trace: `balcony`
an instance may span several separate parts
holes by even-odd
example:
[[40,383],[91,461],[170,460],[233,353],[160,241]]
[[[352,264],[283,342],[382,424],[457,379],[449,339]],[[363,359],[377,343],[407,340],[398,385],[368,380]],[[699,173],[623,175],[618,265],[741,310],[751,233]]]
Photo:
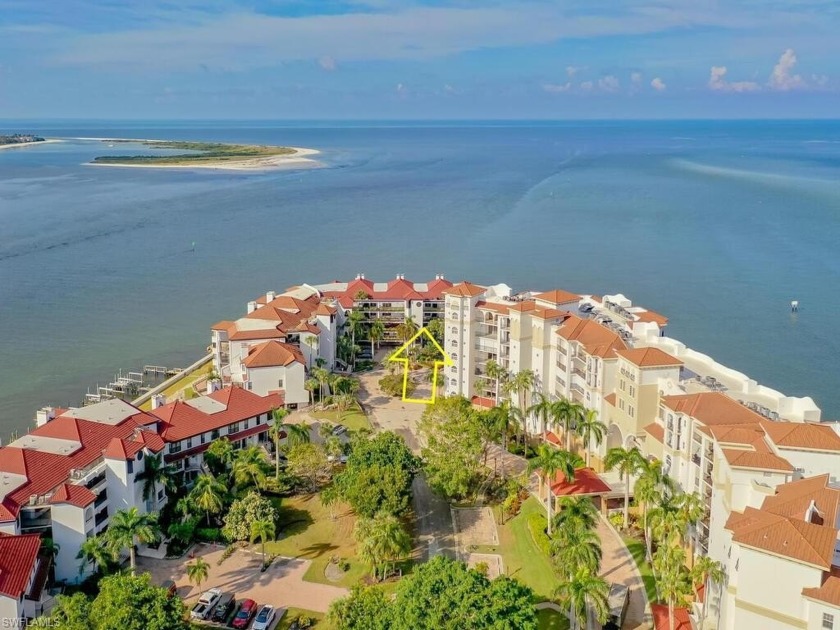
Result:
[[701,460],[700,455],[695,453],[691,456],[691,460],[695,465],[699,466]]
[[572,372],[574,374],[582,378],[582,379],[586,379],[586,373],[577,367],[573,367]]
[[556,360],[556,365],[559,370],[564,373],[568,372],[567,371],[567,365],[559,360],[559,357],[557,361]]
[[85,468],[71,471],[69,477],[71,481],[80,482],[86,485],[92,476],[100,474],[104,474],[105,468],[104,458],[100,457]]
[[556,376],[555,379],[557,385],[564,391],[565,391],[566,385],[566,381],[562,378],[560,376]]
[[96,514],[94,520],[96,528],[100,526],[108,520],[108,512],[107,508],[104,508],[97,513]]

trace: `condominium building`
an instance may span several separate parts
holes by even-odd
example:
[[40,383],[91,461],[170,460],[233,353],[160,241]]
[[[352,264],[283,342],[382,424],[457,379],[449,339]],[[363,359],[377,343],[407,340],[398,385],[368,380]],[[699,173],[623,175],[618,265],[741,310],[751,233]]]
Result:
[[42,603],[43,590],[47,579],[50,561],[48,557],[39,555],[41,544],[40,537],[32,534],[24,535],[12,535],[0,533],[0,627],[9,628],[25,628],[28,620],[38,616],[43,612]]
[[[115,399],[76,409],[46,409],[39,412],[38,427],[0,449],[0,533],[18,536],[30,534],[52,538],[59,548],[55,561],[56,580],[74,583],[90,574],[94,568],[89,565],[81,567],[76,555],[84,539],[104,532],[116,511],[135,507],[142,513],[158,512],[166,502],[166,494],[162,484],[156,484],[153,492],[144,497],[143,472],[150,457],[160,455],[177,471],[183,471],[189,478],[201,469],[203,454],[213,440],[226,436],[237,448],[263,441],[268,430],[271,410],[283,405],[283,398],[278,394],[262,397],[240,388],[229,387],[188,401],[179,401],[145,412],[123,401]],[[0,590],[3,585],[2,561],[0,563]]]

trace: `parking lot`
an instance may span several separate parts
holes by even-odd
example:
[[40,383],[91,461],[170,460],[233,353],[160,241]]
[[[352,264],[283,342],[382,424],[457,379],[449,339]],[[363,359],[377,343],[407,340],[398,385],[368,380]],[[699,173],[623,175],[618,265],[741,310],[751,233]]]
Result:
[[201,593],[213,588],[234,594],[238,606],[244,599],[253,599],[259,606],[270,604],[277,608],[277,616],[270,628],[276,627],[282,609],[292,607],[325,613],[332,602],[346,595],[348,590],[340,587],[304,581],[303,577],[310,564],[309,560],[285,558],[277,558],[265,572],[260,572],[261,556],[248,550],[238,550],[218,567],[218,563],[224,549],[212,545],[197,545],[192,552],[197,557],[202,557],[209,565],[209,577],[198,587],[192,585],[187,578],[186,568],[189,558],[158,560],[138,557],[138,572],[151,572],[153,582],[160,584],[167,580],[173,580],[177,588],[177,595],[184,599],[187,607],[191,608]]

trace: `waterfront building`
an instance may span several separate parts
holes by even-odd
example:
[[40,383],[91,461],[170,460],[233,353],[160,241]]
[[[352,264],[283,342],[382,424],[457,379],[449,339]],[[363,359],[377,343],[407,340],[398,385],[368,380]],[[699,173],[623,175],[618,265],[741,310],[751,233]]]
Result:
[[[25,626],[25,620],[34,618],[42,614],[45,599],[44,592],[49,570],[50,558],[38,554],[42,543],[38,535],[12,535],[0,533],[0,626],[13,628]],[[4,625],[8,619],[14,625]]]

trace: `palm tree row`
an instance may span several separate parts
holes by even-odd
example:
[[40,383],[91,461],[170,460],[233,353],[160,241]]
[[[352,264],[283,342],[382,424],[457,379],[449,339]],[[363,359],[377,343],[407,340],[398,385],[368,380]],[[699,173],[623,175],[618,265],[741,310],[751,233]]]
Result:
[[80,547],[77,558],[81,560],[80,573],[90,564],[103,569],[116,564],[122,552],[127,549],[129,553],[130,565],[133,574],[136,569],[136,555],[135,548],[137,544],[149,544],[159,540],[160,532],[157,520],[157,514],[148,514],[140,513],[136,506],[126,510],[120,510],[113,515],[105,533],[86,539]]
[[379,578],[378,570],[382,570],[382,580],[387,577],[389,568],[393,568],[396,563],[408,557],[411,550],[411,538],[401,522],[395,515],[384,512],[380,512],[372,518],[359,518],[353,533],[359,545],[358,554],[360,558],[371,566],[375,580]]

